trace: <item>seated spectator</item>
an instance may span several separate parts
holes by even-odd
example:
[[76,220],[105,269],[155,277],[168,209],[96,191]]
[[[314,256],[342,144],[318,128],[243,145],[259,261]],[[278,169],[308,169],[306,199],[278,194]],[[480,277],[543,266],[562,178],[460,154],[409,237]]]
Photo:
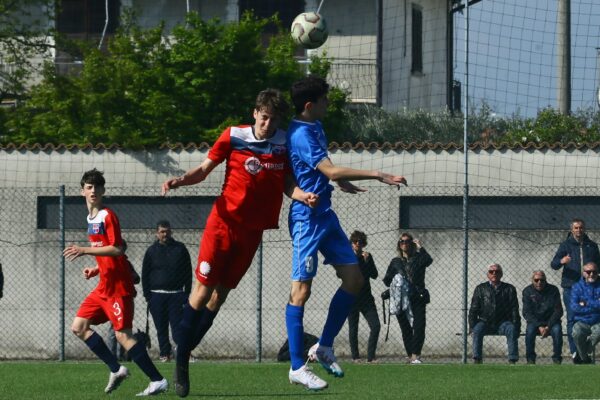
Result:
[[598,266],[593,262],[589,262],[583,266],[583,276],[572,288],[571,293],[570,306],[573,313],[574,322],[573,329],[573,339],[576,345],[578,355],[583,363],[591,363],[591,359],[590,355],[596,345],[600,340],[600,283],[598,280]]
[[523,316],[527,323],[525,342],[527,364],[536,364],[535,342],[537,334],[543,338],[551,336],[553,343],[553,352],[552,359],[554,364],[561,364],[562,360],[562,350],[563,344],[561,320],[563,312],[560,293],[557,287],[547,283],[546,275],[542,270],[533,271],[532,280],[532,284],[526,287],[522,292],[523,312]]
[[483,339],[484,335],[502,335],[507,337],[508,358],[509,364],[515,364],[518,360],[518,339],[520,331],[520,322],[519,307],[516,289],[513,285],[500,281],[503,275],[501,266],[495,263],[489,266],[487,273],[488,281],[480,284],[475,289],[468,315],[469,329],[473,339],[473,359],[475,364],[482,364],[482,355]]

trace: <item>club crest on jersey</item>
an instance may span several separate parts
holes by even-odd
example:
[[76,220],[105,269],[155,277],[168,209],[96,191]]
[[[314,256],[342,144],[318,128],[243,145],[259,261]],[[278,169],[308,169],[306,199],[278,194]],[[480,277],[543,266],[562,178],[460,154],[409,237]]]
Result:
[[281,155],[286,153],[286,147],[282,145],[273,145],[273,149],[272,150],[275,155]]
[[209,263],[205,261],[202,261],[199,266],[200,274],[204,276],[206,276],[210,273],[211,269],[211,267]]
[[261,171],[263,167],[259,159],[255,157],[250,157],[245,161],[244,165],[247,172],[253,175],[257,174]]
[[88,234],[104,234],[103,223],[89,223],[88,226]]

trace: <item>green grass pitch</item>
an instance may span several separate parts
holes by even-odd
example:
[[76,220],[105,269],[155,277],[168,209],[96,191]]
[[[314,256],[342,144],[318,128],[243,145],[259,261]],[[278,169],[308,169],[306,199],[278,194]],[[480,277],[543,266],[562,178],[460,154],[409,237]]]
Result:
[[[320,392],[312,392],[288,382],[287,375],[289,366],[285,363],[217,362],[198,362],[190,365],[191,389],[189,399],[316,399],[366,399],[370,400],[389,399],[441,399],[447,400],[516,399],[532,400],[541,399],[600,399],[599,370],[596,365],[520,365],[488,364],[480,365],[442,364],[416,366],[384,363],[373,365],[342,363],[346,376],[340,379],[327,376],[319,365],[313,365],[314,370],[329,382],[329,388]],[[148,382],[146,378],[134,364],[126,363],[132,375],[110,396],[105,395],[103,390],[107,382],[108,372],[105,366],[99,363],[53,362],[1,362],[0,367],[0,399],[130,399],[145,388]],[[174,363],[158,364],[161,373],[171,382]],[[157,398],[178,398],[171,387],[168,392]]]

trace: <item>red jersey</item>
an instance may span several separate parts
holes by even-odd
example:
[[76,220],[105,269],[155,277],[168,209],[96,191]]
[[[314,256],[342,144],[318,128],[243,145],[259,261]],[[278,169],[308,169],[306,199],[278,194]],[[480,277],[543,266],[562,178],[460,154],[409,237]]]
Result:
[[[94,290],[102,297],[134,296],[135,292],[129,266],[127,263],[126,257],[122,255],[117,257],[111,256],[96,256],[96,261],[99,268],[99,282],[97,286]],[[116,246],[122,246],[121,231],[119,221],[115,213],[111,210],[103,207],[93,219],[88,215],[87,219],[88,225],[88,235],[91,247],[102,247],[111,245]]]
[[270,139],[258,139],[254,136],[252,126],[237,126],[227,128],[221,135],[209,152],[208,158],[217,163],[227,160],[225,178],[221,195],[216,201],[213,211],[217,211],[222,218],[240,224],[249,229],[260,230],[277,228],[283,197],[285,175],[290,172],[288,163],[285,132],[278,129]]

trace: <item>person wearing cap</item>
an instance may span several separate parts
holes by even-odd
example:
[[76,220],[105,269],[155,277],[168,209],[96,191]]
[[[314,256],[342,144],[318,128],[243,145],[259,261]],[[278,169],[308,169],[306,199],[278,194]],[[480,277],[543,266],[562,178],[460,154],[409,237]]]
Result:
[[518,339],[520,332],[520,323],[519,306],[516,289],[513,285],[501,281],[503,274],[502,268],[499,264],[495,263],[487,267],[487,281],[480,284],[475,288],[468,315],[469,329],[473,342],[473,360],[475,364],[481,364],[483,359],[482,355],[483,339],[485,335],[506,335],[508,351],[508,360],[510,364],[515,364],[518,360]]
[[527,323],[526,328],[525,343],[527,364],[536,364],[535,340],[537,335],[544,339],[551,335],[553,343],[553,351],[552,360],[554,364],[561,364],[562,360],[562,351],[563,343],[561,318],[563,314],[563,311],[559,289],[554,285],[547,283],[547,279],[544,271],[536,270],[532,276],[532,283],[522,290],[523,316]]

